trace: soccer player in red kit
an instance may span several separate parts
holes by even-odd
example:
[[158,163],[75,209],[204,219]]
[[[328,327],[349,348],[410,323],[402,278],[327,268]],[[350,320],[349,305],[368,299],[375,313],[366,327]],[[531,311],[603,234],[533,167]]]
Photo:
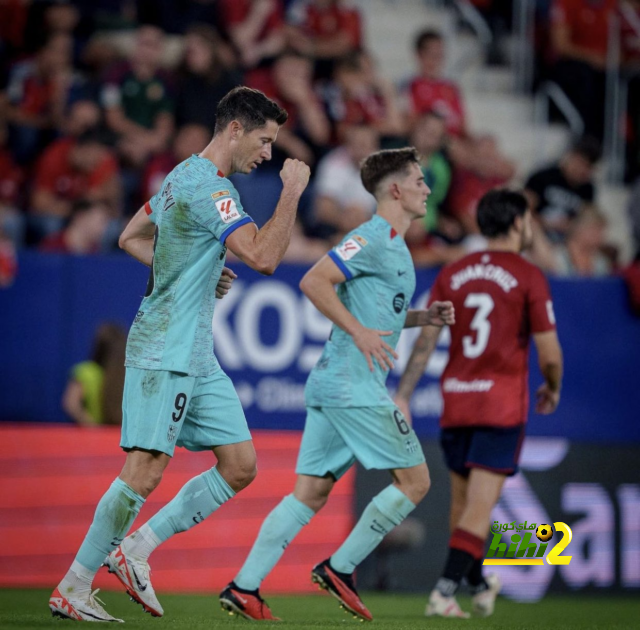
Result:
[[[547,281],[539,269],[521,257],[520,252],[530,245],[532,237],[531,214],[523,194],[506,190],[494,190],[484,196],[478,205],[477,219],[481,233],[488,239],[488,249],[467,256],[441,270],[431,291],[430,300],[451,301],[454,305],[457,322],[451,329],[450,357],[441,379],[444,408],[441,420],[441,443],[451,479],[450,539],[448,559],[443,573],[432,592],[425,612],[427,616],[468,617],[459,607],[454,595],[465,577],[472,592],[474,613],[484,617],[491,614],[501,585],[497,575],[482,576],[482,566],[492,510],[497,501],[506,478],[516,473],[527,418],[528,400],[528,354],[530,336],[535,343],[544,382],[537,392],[536,412],[544,414],[552,413],[559,403],[562,373],[562,355],[556,332],[554,313]],[[440,329],[425,327],[416,343],[398,388],[395,402],[408,419],[410,398],[436,344]]]

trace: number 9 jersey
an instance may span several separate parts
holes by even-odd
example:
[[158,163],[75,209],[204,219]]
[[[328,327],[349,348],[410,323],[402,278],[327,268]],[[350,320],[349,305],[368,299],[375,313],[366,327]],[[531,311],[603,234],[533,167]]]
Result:
[[530,335],[555,330],[555,318],[548,284],[541,270],[515,253],[494,251],[487,251],[472,254],[444,268],[437,277],[430,295],[430,302],[450,300],[455,306],[456,324],[451,327],[451,343],[449,360],[441,379],[444,408],[440,423],[443,429],[461,427],[514,427],[526,423],[528,406],[528,358]]

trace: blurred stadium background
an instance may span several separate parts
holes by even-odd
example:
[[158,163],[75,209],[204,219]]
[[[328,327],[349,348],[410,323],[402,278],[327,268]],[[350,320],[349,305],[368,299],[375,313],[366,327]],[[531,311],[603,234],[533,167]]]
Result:
[[[216,353],[237,387],[256,438],[260,472],[256,482],[202,526],[165,544],[154,557],[154,581],[159,591],[212,592],[226,584],[247,553],[263,517],[292,486],[295,456],[304,420],[303,385],[328,333],[329,325],[303,298],[296,285],[306,269],[342,235],[372,213],[372,200],[359,188],[357,160],[377,148],[415,143],[423,154],[426,179],[434,191],[427,220],[413,229],[409,240],[419,271],[415,305],[423,305],[438,266],[483,246],[474,223],[475,203],[485,191],[502,184],[527,189],[540,221],[532,257],[549,274],[567,367],[561,408],[553,417],[531,417],[520,474],[508,482],[494,517],[500,521],[567,522],[573,529],[570,566],[502,567],[507,598],[534,602],[550,592],[637,594],[640,587],[640,387],[640,179],[640,2],[629,0],[288,0],[88,0],[74,1],[3,0],[0,4],[0,479],[0,587],[52,587],[65,571],[90,522],[96,501],[121,467],[117,426],[121,384],[122,335],[136,314],[148,271],[117,250],[117,237],[124,224],[177,163],[209,142],[217,100],[236,84],[248,84],[279,100],[291,114],[270,164],[235,180],[245,207],[260,226],[269,218],[280,191],[278,171],[286,155],[306,160],[314,170],[286,261],[272,278],[263,278],[231,260],[240,277],[217,309],[214,321]],[[435,440],[441,401],[436,382],[448,357],[444,335],[413,400],[414,417],[432,472],[433,490],[405,526],[360,567],[359,580],[362,588],[425,593],[438,577],[447,549],[448,478]],[[327,507],[290,547],[264,587],[267,594],[309,591],[308,568],[337,545],[385,478],[357,470],[342,480]],[[140,517],[146,520],[193,474],[211,465],[210,456],[179,453]],[[90,415],[78,403],[99,380],[97,363],[109,404]],[[410,352],[413,337],[406,333],[389,387],[394,387]],[[115,586],[102,576],[97,586]]]

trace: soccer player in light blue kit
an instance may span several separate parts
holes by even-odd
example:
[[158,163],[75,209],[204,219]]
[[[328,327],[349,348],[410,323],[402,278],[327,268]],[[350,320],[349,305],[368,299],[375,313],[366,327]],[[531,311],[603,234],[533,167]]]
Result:
[[390,397],[385,384],[400,333],[404,327],[448,325],[455,321],[451,302],[434,302],[427,311],[408,310],[416,285],[413,262],[403,238],[412,220],[424,216],[429,189],[425,183],[414,148],[375,152],[364,161],[361,174],[364,186],[378,200],[377,211],[373,218],[350,233],[303,277],[301,289],[318,309],[334,323],[320,359],[308,378],[306,389],[307,417],[296,470],[298,476],[294,490],[267,516],[247,560],[236,577],[219,596],[223,608],[253,620],[275,619],[258,591],[261,584],[295,536],[325,504],[336,481],[357,461],[369,469],[390,470],[393,482],[373,499],[342,546],[328,559],[313,567],[312,580],[328,591],[358,618],[369,621],[373,618],[357,594],[352,575],[357,565],[374,550],[386,534],[406,518],[428,491],[430,483],[428,469],[416,435]]
[[[91,591],[92,580],[103,562],[119,578],[130,596],[155,617],[164,614],[149,579],[148,557],[154,549],[171,536],[195,526],[251,482],[256,475],[256,456],[242,408],[232,384],[213,355],[212,320],[216,296],[225,294],[235,274],[223,268],[227,248],[257,272],[272,274],[287,249],[300,197],[309,181],[309,167],[296,160],[287,160],[280,173],[284,188],[272,218],[260,231],[244,211],[237,192],[226,176],[236,172],[248,173],[269,158],[280,126],[287,120],[287,113],[258,90],[235,88],[219,102],[214,137],[200,155],[195,155],[178,165],[166,178],[160,191],[134,216],[119,239],[122,249],[152,268],[146,293],[128,337],[121,446],[128,453],[122,471],[99,502],[91,526],[73,564],[50,598],[49,605],[53,615],[84,621],[121,621],[109,615]],[[218,465],[189,481],[170,503],[130,536],[125,537],[142,504],[159,483],[177,444],[193,451],[213,449]]]

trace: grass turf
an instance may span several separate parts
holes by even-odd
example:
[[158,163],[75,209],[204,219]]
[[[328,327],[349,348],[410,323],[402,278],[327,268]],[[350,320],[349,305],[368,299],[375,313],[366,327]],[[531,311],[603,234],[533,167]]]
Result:
[[[640,603],[637,598],[619,598],[599,596],[548,597],[536,604],[519,604],[502,599],[498,601],[495,614],[487,619],[456,620],[452,619],[427,619],[423,616],[425,601],[424,595],[399,595],[364,593],[363,599],[374,616],[374,627],[392,630],[408,630],[419,628],[455,630],[459,628],[476,629],[526,630],[569,629],[591,630],[600,629],[640,629]],[[223,628],[250,628],[256,625],[237,617],[231,617],[219,607],[217,597],[192,595],[162,595],[160,598],[165,610],[165,616],[157,620],[142,612],[141,608],[129,601],[125,594],[116,592],[101,592],[99,596],[110,613],[125,620],[127,629],[173,628],[193,630]],[[324,593],[313,596],[268,597],[268,601],[275,615],[282,617],[283,621],[276,627],[291,628],[357,628],[365,625],[340,611],[337,601]],[[0,589],[0,629],[5,630],[73,627],[73,622],[51,618],[47,605],[50,590],[22,590]],[[464,609],[470,609],[470,602],[462,596],[459,601]],[[275,624],[265,623],[270,628]]]

